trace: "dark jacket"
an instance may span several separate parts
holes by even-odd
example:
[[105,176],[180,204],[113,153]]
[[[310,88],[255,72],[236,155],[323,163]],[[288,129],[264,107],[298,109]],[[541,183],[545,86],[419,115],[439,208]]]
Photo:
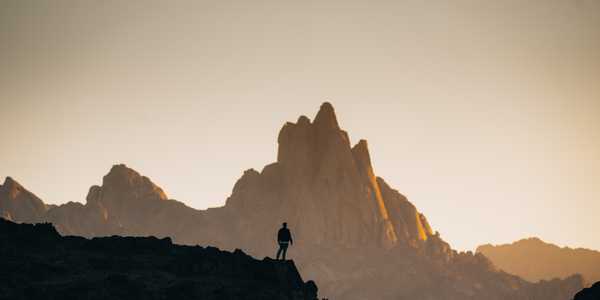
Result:
[[277,240],[278,238],[278,242],[288,242],[292,243],[292,237],[290,232],[288,228],[282,228],[278,231]]

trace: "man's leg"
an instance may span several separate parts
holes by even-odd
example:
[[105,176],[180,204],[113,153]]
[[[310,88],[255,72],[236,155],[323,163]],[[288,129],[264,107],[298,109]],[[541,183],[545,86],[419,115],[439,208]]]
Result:
[[[278,261],[281,254],[283,249],[283,246],[280,244],[279,243],[279,248],[277,252],[276,258]],[[284,260],[285,258],[285,251],[284,253]]]
[[282,246],[281,244],[282,251],[283,249],[282,254],[282,258],[285,262],[286,258],[286,254],[288,246],[288,244],[283,244]]

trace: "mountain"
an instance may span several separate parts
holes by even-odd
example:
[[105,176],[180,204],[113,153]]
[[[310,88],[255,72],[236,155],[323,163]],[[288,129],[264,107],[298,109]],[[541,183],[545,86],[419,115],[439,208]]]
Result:
[[292,261],[283,262],[266,259],[261,261],[254,259],[238,250],[232,253],[210,248],[173,245],[169,238],[159,239],[152,237],[109,237],[89,239],[78,237],[61,237],[51,224],[17,224],[0,219],[0,290],[0,299],[191,299],[259,299],[314,300],[317,296],[317,289],[313,281],[304,283]]
[[600,281],[600,252],[581,248],[574,249],[566,247],[562,248],[552,244],[544,242],[538,238],[530,238],[517,241],[511,244],[507,244],[495,246],[488,244],[477,247],[477,252],[481,253],[487,257],[497,266],[505,271],[522,277],[530,281],[547,280],[554,278],[565,278],[573,274],[578,273],[582,274],[584,278],[590,282]]
[[178,244],[211,245],[226,249],[240,248],[255,257],[274,256],[276,249],[275,235],[282,221],[288,223],[294,236],[294,243],[287,256],[293,258],[302,274],[314,279],[319,285],[320,295],[334,299],[507,299],[527,299],[562,300],[570,298],[584,286],[580,276],[531,284],[516,276],[500,271],[482,254],[456,252],[432,229],[427,220],[408,199],[376,174],[372,165],[367,142],[362,140],[352,146],[347,133],[340,128],[334,109],[331,104],[324,102],[313,121],[302,115],[295,123],[287,122],[279,132],[277,161],[264,167],[260,172],[253,169],[246,170],[237,182],[223,207],[195,210],[167,197],[165,192],[145,177],[124,165],[115,165],[103,179],[102,186],[91,186],[85,204],[69,203],[48,209],[41,219],[54,224],[60,233],[87,237],[116,235],[170,237]]
[[9,220],[18,220],[22,222],[34,223],[40,221],[49,208],[43,201],[22,186],[11,177],[7,177],[2,185],[0,185],[0,217]]

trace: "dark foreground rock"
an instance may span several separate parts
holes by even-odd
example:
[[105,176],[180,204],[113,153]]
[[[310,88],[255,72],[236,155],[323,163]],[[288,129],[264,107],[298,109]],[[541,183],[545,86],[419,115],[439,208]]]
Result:
[[89,239],[69,236],[61,237],[51,224],[17,224],[0,218],[0,299],[234,299],[316,299],[317,287],[312,281],[304,282],[292,261],[278,262],[267,258],[261,261],[255,259],[238,250],[230,253],[213,247],[185,246],[174,245],[169,238],[159,239],[152,237],[109,237]]
[[594,284],[589,288],[585,288],[579,292],[575,295],[574,300],[600,300],[600,282],[597,282]]

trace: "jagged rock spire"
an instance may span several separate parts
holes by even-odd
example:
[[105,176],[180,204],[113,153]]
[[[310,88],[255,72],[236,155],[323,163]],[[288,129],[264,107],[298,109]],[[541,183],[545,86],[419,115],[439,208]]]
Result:
[[352,149],[347,133],[340,128],[332,103],[325,102],[321,106],[313,122],[304,116],[300,116],[296,123],[289,122],[284,125],[279,134],[279,147],[277,163],[269,166],[262,173],[254,172],[251,181],[244,175],[227,202],[227,206],[238,208],[253,208],[252,203],[262,207],[281,207],[281,211],[274,214],[288,216],[290,223],[298,222],[303,224],[296,228],[299,239],[309,238],[311,242],[322,243],[329,243],[333,242],[352,247],[364,244],[378,245],[388,249],[400,241],[396,231],[401,229],[403,242],[408,243],[408,240],[420,240],[424,239],[404,224],[409,223],[415,228],[420,227],[420,218],[414,209],[405,217],[394,211],[393,217],[403,217],[402,221],[392,222],[388,205],[398,208],[395,195],[386,190],[386,194],[394,197],[385,200],[372,167],[369,151],[366,140],[361,140]]
[[325,101],[321,106],[315,118],[314,123],[317,127],[336,129],[340,129],[334,109],[331,103]]

